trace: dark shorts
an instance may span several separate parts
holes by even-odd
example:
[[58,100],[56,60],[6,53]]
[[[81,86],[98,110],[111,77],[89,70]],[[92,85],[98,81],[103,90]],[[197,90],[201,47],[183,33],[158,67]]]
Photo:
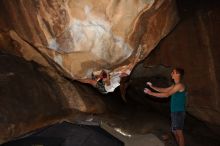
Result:
[[179,130],[183,130],[184,125],[185,113],[186,112],[171,112],[171,129],[172,131]]
[[105,86],[103,82],[102,81],[98,81],[96,85],[96,87],[99,91],[100,92],[103,94],[107,94],[107,91],[105,90]]

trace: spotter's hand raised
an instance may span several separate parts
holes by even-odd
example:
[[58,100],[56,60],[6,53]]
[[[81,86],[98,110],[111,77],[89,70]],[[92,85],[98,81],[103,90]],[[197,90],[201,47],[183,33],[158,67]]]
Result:
[[151,93],[151,90],[147,89],[149,88],[144,88],[144,93],[149,94]]
[[152,85],[152,83],[150,82],[146,82],[146,86],[147,85],[151,87]]

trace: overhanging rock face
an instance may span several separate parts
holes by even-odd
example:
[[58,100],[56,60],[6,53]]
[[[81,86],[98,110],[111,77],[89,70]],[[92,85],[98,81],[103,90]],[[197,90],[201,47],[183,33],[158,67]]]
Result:
[[[60,100],[65,102],[64,109],[76,109],[83,112],[96,113],[102,113],[105,109],[105,105],[101,99],[101,94],[96,93],[93,89],[74,81],[70,83],[68,79],[78,79],[84,77],[89,77],[94,70],[107,69],[112,70],[124,65],[130,64],[133,60],[137,52],[138,47],[141,46],[142,50],[141,60],[147,56],[152,49],[157,45],[159,41],[171,31],[176,24],[178,20],[176,5],[174,0],[100,0],[38,0],[9,0],[0,0],[0,52],[6,52],[24,58],[29,61],[34,61],[41,65],[42,69],[48,73],[56,82],[62,96],[58,96]],[[28,125],[15,118],[11,122],[9,126],[2,124],[0,126],[2,133],[0,136],[0,143],[3,141],[32,129],[43,125],[37,119],[35,124],[23,129],[23,125]],[[0,95],[2,100],[6,101],[9,106],[11,102],[16,103],[20,97],[25,98],[29,96],[20,95],[14,99],[16,92],[9,97]],[[39,94],[36,99],[31,96],[27,105],[40,105],[44,99]],[[19,106],[16,110],[25,112],[19,113],[19,117],[29,117],[33,113],[25,107]],[[47,86],[39,83],[39,87],[47,94]],[[24,83],[24,91],[30,93],[27,87],[30,83]],[[14,111],[9,108],[11,112],[8,113],[7,117],[13,117]],[[7,111],[7,106],[2,101],[3,106],[1,107],[3,111]],[[18,102],[21,106],[28,101],[24,100]],[[45,96],[45,100],[50,101],[50,96]],[[50,106],[51,102],[48,102],[45,107]],[[42,106],[36,107],[37,112]],[[44,124],[47,121],[42,120]],[[24,76],[21,71],[21,76]],[[52,108],[52,113],[55,113]]]
[[134,57],[138,46],[141,45],[143,49],[142,59],[148,55],[148,54],[167,33],[174,27],[178,20],[175,2],[174,0],[112,0],[109,1],[103,0],[96,1],[92,0],[74,1],[76,0],[50,1],[45,0],[37,1],[8,1],[4,0],[0,2],[1,6],[1,16],[3,20],[0,24],[1,31],[0,40],[1,45],[6,51],[23,57],[28,60],[33,60],[42,65],[48,67],[56,68],[62,73],[71,78],[76,79],[90,75],[92,71],[105,68],[111,70],[122,65],[129,64]]

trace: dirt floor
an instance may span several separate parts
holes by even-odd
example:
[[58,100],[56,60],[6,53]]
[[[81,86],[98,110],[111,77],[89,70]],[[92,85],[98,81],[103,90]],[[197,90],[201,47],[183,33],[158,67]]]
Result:
[[[156,136],[163,142],[165,146],[177,146],[173,136],[170,131],[170,121],[169,116],[160,113],[156,111],[152,111],[152,109],[148,107],[139,104],[129,103],[124,103],[120,98],[116,97],[106,97],[105,100],[109,102],[109,109],[106,113],[101,115],[83,114],[79,114],[72,120],[79,120],[103,122],[108,124],[112,128],[118,129],[126,135],[134,135],[139,134],[143,135],[152,134]],[[187,114],[185,122],[185,127],[184,131],[186,143],[186,146],[220,146],[219,134],[212,131],[208,126],[208,125],[198,120]],[[169,136],[168,140],[163,140],[162,136],[165,134]]]

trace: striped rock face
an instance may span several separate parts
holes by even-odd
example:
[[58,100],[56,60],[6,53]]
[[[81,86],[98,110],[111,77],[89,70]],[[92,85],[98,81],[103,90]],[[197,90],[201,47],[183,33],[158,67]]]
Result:
[[6,51],[24,58],[28,60],[32,60],[44,66],[58,70],[61,73],[73,79],[77,79],[83,77],[89,77],[93,71],[105,68],[111,70],[121,66],[129,64],[136,54],[138,46],[141,45],[143,50],[142,51],[141,59],[147,56],[152,49],[156,46],[158,42],[172,30],[178,20],[175,2],[172,0],[112,0],[108,1],[104,0],[66,0],[58,1],[54,0],[28,1],[5,1],[0,1],[1,7],[1,17],[4,21],[0,22],[0,41],[1,47]]

